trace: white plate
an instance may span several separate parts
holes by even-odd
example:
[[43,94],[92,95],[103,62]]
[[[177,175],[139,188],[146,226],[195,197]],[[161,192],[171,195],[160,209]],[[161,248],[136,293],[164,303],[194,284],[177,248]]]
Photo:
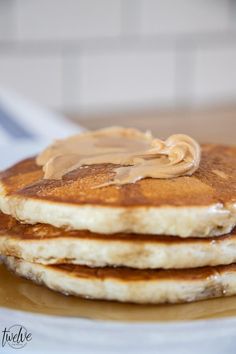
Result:
[[[32,353],[67,353],[80,353],[84,354],[91,353],[111,354],[116,353],[174,353],[178,354],[201,353],[220,353],[235,354],[236,348],[236,319],[226,319],[188,322],[153,324],[123,323],[105,322],[92,320],[38,315],[4,309],[0,309],[0,316],[1,332],[5,326],[7,328],[15,324],[20,324],[27,328],[28,331],[32,333],[32,339],[22,351]],[[11,350],[15,353],[15,348]]]

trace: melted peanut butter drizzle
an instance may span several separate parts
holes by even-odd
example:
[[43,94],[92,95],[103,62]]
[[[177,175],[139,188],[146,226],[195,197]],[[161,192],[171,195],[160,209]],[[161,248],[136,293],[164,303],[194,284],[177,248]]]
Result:
[[43,166],[44,176],[45,179],[60,179],[66,174],[82,166],[106,163],[111,163],[120,167],[114,168],[115,175],[112,179],[101,185],[95,187],[95,188],[114,184],[119,185],[130,183],[134,183],[139,180],[147,177],[154,178],[173,178],[181,176],[190,176],[196,171],[199,165],[201,152],[199,144],[195,140],[188,136],[183,134],[177,134],[170,136],[167,140],[163,141],[159,139],[153,138],[150,132],[143,133],[136,129],[117,127],[111,127],[100,130],[88,132],[73,136],[63,140],[58,140],[48,147],[38,156],[36,161],[38,165]]

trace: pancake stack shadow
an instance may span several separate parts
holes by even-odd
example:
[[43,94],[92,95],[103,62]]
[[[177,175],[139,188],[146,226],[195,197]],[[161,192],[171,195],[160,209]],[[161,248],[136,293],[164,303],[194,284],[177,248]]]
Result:
[[61,180],[43,180],[43,170],[36,163],[34,158],[25,159],[0,174],[0,254],[2,260],[14,273],[67,295],[74,295],[93,299],[112,300],[137,303],[170,303],[187,302],[222,296],[230,296],[236,294],[236,196],[236,148],[217,145],[204,145],[202,149],[202,160],[198,171],[190,177],[182,177],[171,179],[144,179],[136,183],[119,186],[107,186],[96,189],[92,188],[95,180],[97,184],[104,182],[112,172],[113,168],[112,164],[102,164],[83,167],[65,175]]

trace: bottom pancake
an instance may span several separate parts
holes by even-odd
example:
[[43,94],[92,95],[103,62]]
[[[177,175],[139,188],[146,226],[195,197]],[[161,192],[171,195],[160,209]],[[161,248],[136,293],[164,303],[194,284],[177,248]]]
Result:
[[85,266],[73,265],[44,265],[25,261],[15,257],[1,257],[6,266],[18,275],[25,277],[39,284],[45,285],[52,290],[58,291],[66,295],[73,295],[87,298],[105,300],[112,300],[124,302],[143,303],[151,303],[155,304],[164,303],[170,303],[189,302],[217,297],[236,295],[236,263],[226,266],[206,267],[193,269],[175,270],[140,270],[121,267],[117,268],[108,267],[102,268],[90,268]]

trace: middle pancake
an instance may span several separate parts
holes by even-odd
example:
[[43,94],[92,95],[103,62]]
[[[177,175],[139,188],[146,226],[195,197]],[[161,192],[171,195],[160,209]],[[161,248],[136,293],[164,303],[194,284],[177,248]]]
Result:
[[19,257],[27,261],[45,264],[55,264],[64,263],[84,265],[93,267],[116,266],[123,266],[140,269],[150,268],[177,269],[230,264],[236,262],[236,228],[228,235],[206,238],[195,238],[193,237],[185,239],[179,237],[155,235],[120,234],[106,235],[99,234],[86,231],[69,231],[44,224],[37,224],[33,225],[23,224],[14,219],[13,217],[0,213],[0,255]]

